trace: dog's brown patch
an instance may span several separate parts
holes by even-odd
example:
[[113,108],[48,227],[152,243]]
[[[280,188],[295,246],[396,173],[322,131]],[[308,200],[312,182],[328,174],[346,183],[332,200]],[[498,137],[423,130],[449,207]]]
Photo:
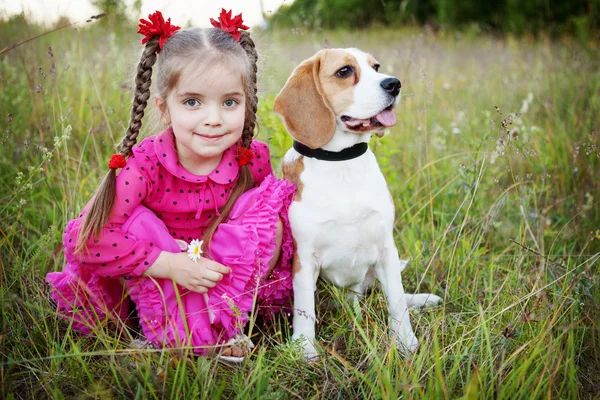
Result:
[[282,163],[283,178],[295,184],[296,188],[295,196],[294,197],[294,201],[301,201],[302,197],[303,186],[303,182],[301,181],[300,176],[304,170],[304,156],[300,156],[292,162],[288,163]]
[[274,104],[273,111],[282,116],[285,127],[290,135],[300,142],[314,149],[323,146],[331,140],[336,130],[335,116],[326,99],[318,77],[320,72],[322,58],[328,50],[321,50],[316,55],[300,64],[294,71],[276,98]]
[[[361,71],[359,64],[355,57],[343,50],[339,49],[333,49],[327,51],[322,58],[319,74],[319,78],[328,103],[336,115],[338,115],[351,106],[354,101],[354,93],[353,88],[360,79]],[[343,79],[335,76],[336,72],[344,66],[350,66],[353,70],[353,75]]]
[[292,268],[292,277],[298,272],[301,270],[301,265],[300,260],[298,255],[297,246],[295,239],[296,238],[292,238],[293,243],[293,247]]
[[[301,201],[303,188],[304,186],[300,176],[304,170],[304,156],[299,156],[297,159],[289,163],[283,163],[282,167],[284,178],[285,179],[295,184],[296,188],[294,199],[294,201]],[[301,269],[301,265],[300,260],[297,254],[297,245],[295,240],[292,236],[293,244],[292,273],[292,276]]]

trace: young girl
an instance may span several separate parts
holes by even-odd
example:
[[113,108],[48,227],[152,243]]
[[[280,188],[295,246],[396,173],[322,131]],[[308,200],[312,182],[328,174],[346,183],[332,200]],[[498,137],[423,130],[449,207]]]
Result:
[[[249,340],[241,333],[256,300],[260,311],[277,311],[280,307],[289,306],[291,286],[290,260],[293,246],[287,218],[287,209],[293,197],[294,185],[273,177],[267,145],[253,140],[257,106],[256,84],[257,58],[254,44],[241,20],[241,14],[234,18],[223,10],[218,21],[210,20],[216,28],[179,30],[157,12],[149,16],[150,21],[140,20],[140,33],[144,34],[145,47],[137,69],[136,85],[129,127],[120,144],[120,153],[111,158],[108,173],[94,197],[77,218],[68,223],[64,237],[66,264],[63,272],[48,274],[47,279],[53,287],[52,295],[60,314],[70,319],[75,329],[89,335],[98,324],[107,321],[126,322],[131,299],[135,305],[144,336],[156,346],[165,347],[191,346],[197,354],[208,354],[217,347],[223,356],[242,357],[248,350]],[[152,70],[155,63],[157,82],[156,104],[167,129],[136,144],[142,117],[149,98]],[[202,249],[198,248],[196,239],[203,239]]]

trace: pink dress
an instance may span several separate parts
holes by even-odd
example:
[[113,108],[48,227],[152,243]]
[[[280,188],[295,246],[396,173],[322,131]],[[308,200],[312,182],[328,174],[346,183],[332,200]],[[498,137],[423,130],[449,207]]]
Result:
[[[238,177],[237,144],[226,150],[219,165],[207,176],[193,175],[178,163],[172,130],[168,129],[158,135],[147,138],[133,149],[133,154],[116,178],[116,198],[112,213],[99,238],[87,240],[87,252],[75,255],[76,240],[87,206],[79,217],[69,222],[63,235],[66,263],[63,272],[48,273],[46,279],[52,286],[52,296],[60,315],[72,322],[72,328],[90,335],[98,325],[108,321],[127,322],[130,300],[135,304],[143,332],[147,339],[159,347],[192,346],[197,354],[205,354],[205,346],[226,342],[242,331],[253,308],[262,313],[270,314],[291,306],[291,260],[293,248],[287,213],[295,188],[293,183],[273,177],[268,148],[264,143],[254,141],[251,147],[256,155],[249,166],[257,186],[242,195],[235,204],[228,219],[220,224],[212,239],[210,258],[231,268],[231,272],[206,294],[191,292],[169,280],[155,279],[143,276],[144,271],[152,265],[162,251],[177,252],[181,251],[175,239],[185,240],[200,239],[213,218],[219,215],[219,208],[224,205]],[[276,224],[281,218],[284,227],[281,259],[270,275],[266,273],[276,245]],[[122,288],[117,277],[124,277],[127,288]]]

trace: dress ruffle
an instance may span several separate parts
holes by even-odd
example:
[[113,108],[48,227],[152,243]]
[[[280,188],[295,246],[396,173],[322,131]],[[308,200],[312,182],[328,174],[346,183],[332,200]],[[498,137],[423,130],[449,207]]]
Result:
[[[213,326],[223,343],[239,333],[248,320],[248,316],[256,304],[258,312],[268,314],[279,311],[282,306],[290,306],[292,285],[291,276],[291,259],[293,247],[287,212],[293,198],[295,186],[287,181],[279,180],[270,174],[259,186],[240,197],[230,214],[230,220],[220,225],[214,235],[210,248],[210,253],[216,261],[230,267],[232,271],[215,287],[209,290],[209,306],[214,315]],[[281,257],[278,263],[268,277],[269,262],[275,252],[277,224],[281,217],[283,224],[283,232]]]

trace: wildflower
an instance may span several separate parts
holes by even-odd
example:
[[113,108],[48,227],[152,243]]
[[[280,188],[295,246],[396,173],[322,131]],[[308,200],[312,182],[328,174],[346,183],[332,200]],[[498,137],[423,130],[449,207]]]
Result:
[[194,238],[188,247],[188,257],[193,261],[196,263],[199,258],[201,258],[202,254],[201,245],[202,247],[203,242],[202,240],[195,239]]
[[42,157],[44,161],[49,161],[52,157],[52,152],[47,149],[48,148],[42,147],[41,149],[42,153]]
[[63,140],[68,139],[70,139],[71,135],[72,129],[71,125],[67,125],[64,130],[63,133],[62,138]]
[[21,171],[17,172],[17,176],[15,178],[15,183],[16,185],[20,185],[24,176],[24,175]]

